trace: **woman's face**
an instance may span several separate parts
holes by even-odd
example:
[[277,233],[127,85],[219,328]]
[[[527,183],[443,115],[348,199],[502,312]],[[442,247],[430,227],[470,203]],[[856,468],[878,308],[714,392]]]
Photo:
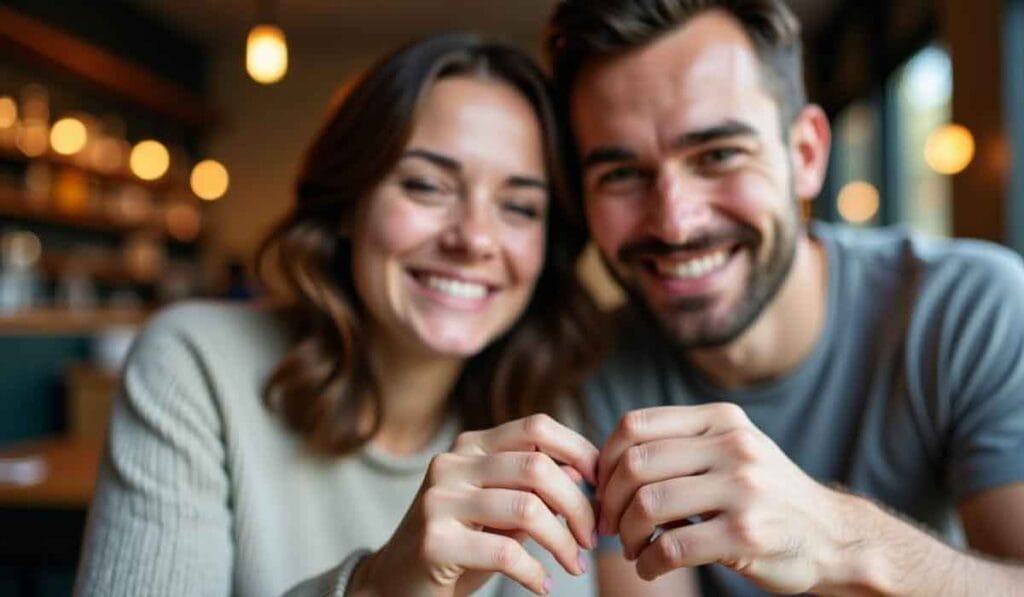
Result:
[[526,308],[543,265],[548,204],[548,180],[544,165],[541,127],[529,102],[507,83],[465,76],[442,78],[426,94],[415,119],[410,140],[395,166],[362,202],[353,232],[353,270],[356,289],[372,320],[374,337],[388,346],[425,351],[439,355],[465,357],[476,353],[509,328]]

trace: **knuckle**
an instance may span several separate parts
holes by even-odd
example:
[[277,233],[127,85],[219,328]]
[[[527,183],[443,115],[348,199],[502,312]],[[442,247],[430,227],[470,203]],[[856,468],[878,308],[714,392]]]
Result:
[[634,480],[640,477],[645,466],[649,458],[649,450],[646,445],[642,444],[630,447],[625,453],[623,465],[624,465],[624,471],[629,478]]
[[760,553],[763,543],[762,537],[753,518],[748,514],[738,514],[731,517],[729,525],[729,531],[735,541],[745,553]]
[[494,568],[501,571],[510,571],[514,569],[522,556],[522,549],[518,542],[511,539],[506,539],[499,543],[492,555]]
[[733,482],[735,487],[743,494],[753,494],[760,493],[764,488],[764,483],[756,468],[749,465],[745,465],[737,468],[733,475]]
[[661,490],[656,486],[650,484],[639,489],[636,494],[636,501],[637,513],[645,522],[650,521],[655,518],[661,505],[662,499]]
[[655,542],[653,546],[657,561],[666,567],[676,567],[683,563],[686,553],[686,548],[684,544],[677,539],[674,535],[667,533],[663,533]]
[[627,437],[637,437],[643,434],[648,425],[648,416],[645,410],[636,410],[628,413],[621,418],[620,426],[622,433]]
[[753,432],[750,429],[742,428],[727,432],[725,439],[729,450],[736,460],[740,462],[752,462],[758,458],[760,451],[759,443]]
[[476,431],[461,432],[456,438],[453,444],[453,451],[463,451],[476,444],[479,437],[480,432]]
[[540,453],[529,453],[522,456],[521,469],[523,476],[528,480],[536,481],[542,479],[548,467],[548,457]]
[[512,505],[513,514],[517,520],[525,524],[535,519],[539,514],[543,505],[535,494],[520,492],[514,499]]
[[536,441],[547,437],[554,424],[554,420],[547,414],[540,413],[531,415],[524,420],[524,431],[528,439]]
[[714,415],[716,419],[729,425],[742,426],[747,424],[749,420],[744,410],[739,406],[733,403],[723,402],[714,404]]
[[447,453],[441,453],[432,458],[428,466],[426,477],[428,484],[435,485],[441,481],[451,469],[454,463],[454,455]]

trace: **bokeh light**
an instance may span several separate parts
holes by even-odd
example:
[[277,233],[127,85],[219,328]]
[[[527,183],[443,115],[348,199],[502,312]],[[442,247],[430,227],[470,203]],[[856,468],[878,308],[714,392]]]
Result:
[[965,126],[953,124],[947,124],[937,129],[929,135],[925,142],[924,157],[929,167],[940,174],[951,175],[957,174],[966,169],[973,159],[975,154],[975,142],[972,134]]
[[85,147],[88,138],[86,126],[81,120],[69,117],[57,121],[52,127],[50,131],[50,145],[56,153],[63,155],[72,155],[77,153]]
[[132,172],[141,179],[149,181],[160,179],[167,171],[170,164],[170,156],[166,146],[154,140],[144,140],[135,145],[130,153],[129,164]]
[[217,161],[209,159],[197,163],[193,169],[190,178],[190,183],[193,193],[202,199],[209,201],[217,200],[225,194],[229,186],[229,177],[227,169]]
[[838,210],[843,219],[853,224],[864,224],[873,219],[878,213],[880,205],[880,195],[878,189],[869,182],[861,181],[855,181],[847,184],[841,189],[837,199]]
[[9,96],[0,96],[0,128],[11,128],[16,124],[18,115],[17,105],[14,99]]
[[278,82],[286,75],[288,64],[288,49],[283,31],[279,27],[265,24],[253,27],[248,34],[246,49],[246,68],[249,75],[256,81],[262,84],[272,84]]

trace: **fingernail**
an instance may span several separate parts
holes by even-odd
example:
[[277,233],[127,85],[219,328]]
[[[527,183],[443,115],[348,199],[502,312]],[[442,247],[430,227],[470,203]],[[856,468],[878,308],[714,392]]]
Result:
[[596,530],[592,532],[591,539],[591,544],[590,549],[596,549],[598,545],[599,540],[599,536],[597,530]]
[[579,574],[583,574],[587,571],[589,563],[587,559],[582,553],[578,557],[577,562],[579,571]]
[[550,577],[546,577],[543,586],[543,594],[549,594],[553,586],[553,581]]

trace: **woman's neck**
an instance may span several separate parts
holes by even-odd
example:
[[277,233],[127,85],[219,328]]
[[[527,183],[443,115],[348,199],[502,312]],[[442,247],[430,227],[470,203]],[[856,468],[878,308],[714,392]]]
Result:
[[459,358],[439,356],[406,349],[402,343],[378,339],[371,342],[371,364],[383,409],[379,430],[372,440],[373,444],[390,454],[409,455],[421,451],[432,439],[445,418],[448,399],[466,360]]

